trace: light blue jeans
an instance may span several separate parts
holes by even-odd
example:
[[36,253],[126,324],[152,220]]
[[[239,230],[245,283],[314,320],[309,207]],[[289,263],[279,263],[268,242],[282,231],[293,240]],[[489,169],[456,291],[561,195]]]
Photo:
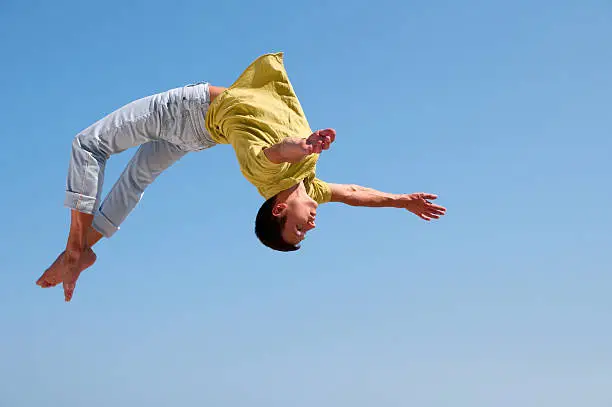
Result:
[[[65,206],[78,211],[94,215],[93,227],[105,237],[112,236],[140,200],[147,186],[151,184],[157,176],[189,152],[202,150],[216,145],[205,128],[205,118],[210,102],[209,83],[199,83],[174,89],[137,100],[118,109],[79,133],[73,140],[67,182]],[[100,205],[106,160],[113,155],[135,146],[139,148],[105,199]]]

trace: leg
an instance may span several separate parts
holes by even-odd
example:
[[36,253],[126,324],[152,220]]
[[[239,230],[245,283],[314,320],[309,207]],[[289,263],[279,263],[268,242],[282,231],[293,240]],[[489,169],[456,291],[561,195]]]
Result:
[[[63,266],[65,263],[66,251],[63,251],[37,281],[36,284],[43,288],[54,287],[63,281]],[[95,253],[90,249],[104,236],[93,227],[89,227],[86,240],[89,249],[85,251],[78,265],[79,273],[83,271],[94,264],[96,257]]]
[[[146,188],[167,168],[184,156],[187,152],[173,144],[160,140],[141,145],[110,192],[93,218],[93,223],[89,230],[85,241],[87,247],[79,261],[69,277],[69,284],[72,280],[76,281],[81,272],[90,266],[95,262],[95,255],[90,248],[103,237],[110,237],[118,230],[120,225],[135,207],[141,198]],[[64,280],[62,265],[68,260],[67,253],[63,252],[53,264],[36,283],[44,288],[55,286]],[[69,287],[73,291],[74,286]]]
[[[70,279],[96,260],[89,244],[87,235],[93,233],[93,240],[99,239],[91,230],[94,214],[100,199],[106,162],[111,155],[119,153],[129,148],[143,144],[159,138],[163,130],[162,116],[159,112],[159,95],[154,95],[131,103],[115,111],[86,129],[74,138],[67,180],[67,187],[65,205],[71,209],[71,224],[66,249],[37,282],[42,288],[52,286],[61,281],[66,269],[70,269]],[[68,287],[64,287],[67,302],[71,298],[74,282],[68,281]]]
[[[74,139],[68,178],[65,205],[72,209],[70,233],[62,261],[56,261],[39,281],[41,286],[51,286],[63,279],[66,301],[70,300],[79,273],[95,261],[95,256],[91,250],[91,242],[99,240],[102,235],[92,232],[92,227],[103,235],[111,236],[139,200],[145,187],[165,168],[170,165],[163,160],[145,159],[145,164],[150,166],[150,173],[134,172],[132,164],[149,155],[139,152],[131,164],[132,171],[126,170],[100,209],[99,205],[106,160],[112,155],[131,147],[154,142],[149,148],[155,147],[149,153],[166,151],[169,156],[184,155],[184,151],[211,147],[215,143],[207,138],[201,123],[210,101],[207,85],[178,88],[133,102],[114,112],[85,130]],[[57,269],[62,277],[56,276]],[[93,233],[93,239],[86,236]]]
[[188,153],[174,144],[161,140],[143,144],[138,150],[106,197],[93,219],[93,227],[105,237],[111,237],[119,228],[121,224],[135,207],[140,200],[145,190],[161,173]]
[[[146,188],[166,169],[185,155],[186,151],[173,144],[162,140],[142,144],[111,190],[93,219],[93,227],[107,237],[112,236],[140,200]],[[66,259],[69,264],[64,270],[63,282],[67,300],[71,299],[77,279],[82,271],[79,265],[84,263],[80,258],[72,260],[68,251]],[[89,252],[92,248],[86,248],[85,253]],[[86,240],[82,244],[87,245]]]

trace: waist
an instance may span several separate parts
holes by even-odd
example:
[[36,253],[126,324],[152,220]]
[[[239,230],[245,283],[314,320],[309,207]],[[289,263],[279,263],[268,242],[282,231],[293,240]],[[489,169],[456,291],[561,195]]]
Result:
[[216,144],[209,133],[206,128],[206,116],[211,102],[210,91],[210,87],[207,81],[183,86],[179,92],[183,105],[186,106],[198,137],[205,147],[207,147]]

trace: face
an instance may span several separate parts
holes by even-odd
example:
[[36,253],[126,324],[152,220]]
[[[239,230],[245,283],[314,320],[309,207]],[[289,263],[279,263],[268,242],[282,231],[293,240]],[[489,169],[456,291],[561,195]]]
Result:
[[318,206],[317,202],[307,196],[302,197],[293,197],[285,202],[279,203],[274,207],[273,212],[274,216],[286,216],[286,222],[282,234],[283,239],[288,243],[295,245],[299,244],[305,237],[307,232],[315,228],[316,212]]

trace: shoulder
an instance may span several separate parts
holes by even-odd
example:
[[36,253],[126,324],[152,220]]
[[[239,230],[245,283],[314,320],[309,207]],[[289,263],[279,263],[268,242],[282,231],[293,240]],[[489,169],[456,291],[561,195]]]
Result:
[[313,199],[319,204],[331,202],[332,198],[332,185],[318,178],[314,177],[312,180],[306,181],[306,185],[305,185],[308,195]]

